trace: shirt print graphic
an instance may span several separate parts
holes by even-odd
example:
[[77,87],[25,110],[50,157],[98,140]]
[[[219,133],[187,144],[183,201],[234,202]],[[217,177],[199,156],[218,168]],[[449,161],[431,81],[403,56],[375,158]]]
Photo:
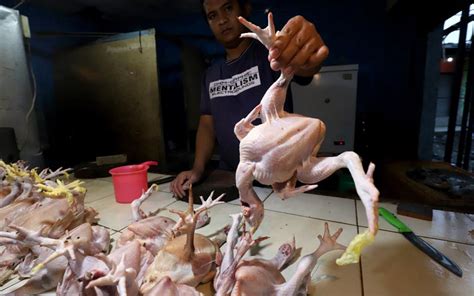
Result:
[[213,99],[219,97],[237,95],[246,90],[260,85],[261,83],[260,79],[258,66],[255,66],[243,72],[235,75],[230,78],[221,80],[214,81],[209,84],[209,93],[210,99]]

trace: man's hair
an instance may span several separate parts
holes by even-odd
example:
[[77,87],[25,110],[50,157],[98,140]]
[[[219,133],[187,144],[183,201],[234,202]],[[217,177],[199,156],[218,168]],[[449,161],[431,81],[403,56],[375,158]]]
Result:
[[[250,3],[250,0],[237,0],[238,3],[242,11],[244,9],[245,5]],[[207,16],[204,7],[204,1],[206,0],[201,0],[201,11],[204,18],[207,23]]]

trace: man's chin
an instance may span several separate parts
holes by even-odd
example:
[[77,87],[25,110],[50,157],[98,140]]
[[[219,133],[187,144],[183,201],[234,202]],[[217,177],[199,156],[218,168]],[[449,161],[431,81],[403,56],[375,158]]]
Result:
[[220,42],[224,45],[225,48],[232,49],[237,48],[243,40],[240,36],[235,36],[237,37],[230,38],[226,38]]

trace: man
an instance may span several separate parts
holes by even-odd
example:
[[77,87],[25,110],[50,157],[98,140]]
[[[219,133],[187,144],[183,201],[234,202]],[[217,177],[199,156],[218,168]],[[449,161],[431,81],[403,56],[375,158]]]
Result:
[[[312,23],[300,16],[292,17],[282,29],[273,46],[268,50],[259,43],[248,38],[240,38],[240,34],[248,30],[238,21],[237,16],[243,16],[247,18],[250,13],[250,2],[243,0],[203,0],[202,5],[208,23],[217,41],[224,46],[226,55],[225,60],[213,64],[207,70],[202,83],[201,98],[201,113],[196,140],[196,148],[194,164],[191,170],[181,172],[171,184],[170,189],[176,196],[181,197],[185,196],[185,190],[193,183],[199,181],[212,154],[216,137],[220,148],[220,169],[235,171],[239,161],[239,142],[234,133],[234,125],[248,114],[259,102],[270,85],[278,78],[280,69],[289,67],[289,71],[295,71],[294,81],[302,85],[307,84],[312,80],[313,75],[318,72],[323,61],[327,58],[329,51]],[[289,90],[285,107],[288,112],[292,112],[292,103],[291,92]]]

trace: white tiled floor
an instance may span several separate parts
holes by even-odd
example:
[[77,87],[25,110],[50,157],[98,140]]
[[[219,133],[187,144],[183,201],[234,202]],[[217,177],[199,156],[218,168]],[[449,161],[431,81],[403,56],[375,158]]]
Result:
[[[415,233],[420,236],[468,244],[474,245],[474,236],[469,232],[474,230],[474,215],[444,211],[434,210],[432,221],[427,221],[414,218],[401,216],[405,224]],[[359,226],[367,227],[367,219],[365,215],[365,210],[361,202],[357,200],[357,212],[359,219]],[[396,231],[396,229],[381,218],[378,226],[383,230]],[[396,213],[397,204],[381,203],[378,205],[385,208],[393,213]]]
[[277,194],[272,194],[265,202],[265,209],[302,216],[321,219],[331,221],[341,222],[349,224],[356,225],[356,214],[354,200],[348,199],[310,194],[304,193],[286,200],[282,200]]
[[[463,278],[459,278],[447,271],[411,244],[389,224],[380,219],[380,230],[373,244],[364,249],[360,263],[346,266],[336,266],[335,261],[343,251],[335,251],[322,256],[312,274],[312,284],[310,288],[310,295],[362,295],[366,296],[395,295],[474,295],[474,215],[469,215],[440,211],[434,211],[432,222],[399,216],[412,230],[460,265],[464,273]],[[272,257],[280,245],[290,240],[295,235],[299,256],[282,272],[286,279],[290,278],[294,272],[299,258],[314,250],[318,244],[317,235],[323,232],[324,222],[328,222],[332,233],[342,226],[343,232],[339,239],[340,243],[347,245],[356,234],[365,231],[367,222],[362,204],[357,200],[309,194],[305,194],[283,201],[268,188],[256,188],[256,192],[265,205],[265,218],[255,236],[270,236],[246,256]],[[86,181],[87,193],[86,204],[97,209],[100,215],[99,224],[111,229],[111,236],[116,240],[124,228],[131,223],[131,212],[129,204],[116,204],[110,177]],[[240,212],[239,200],[219,205],[210,210],[211,223],[197,232],[209,236],[231,222],[229,215]],[[150,211],[165,207],[184,210],[187,203],[173,199],[168,183],[160,185],[159,191],[154,193],[143,205],[144,211]],[[208,284],[197,288],[206,295],[212,295],[212,287]],[[386,209],[396,212],[396,204],[380,203]],[[176,215],[164,210],[159,214],[176,219]],[[164,176],[151,174],[150,178],[161,178]],[[8,286],[4,285],[0,291]]]
[[[130,204],[117,203],[115,200],[115,196],[113,194],[87,204],[87,205],[96,209],[99,213],[100,221],[99,219],[99,224],[116,231],[120,231],[127,226],[132,223],[131,209]],[[143,203],[141,209],[146,212],[154,211],[160,208],[164,208],[176,201],[173,197],[171,193],[157,191],[153,193],[148,200]]]
[[86,187],[87,191],[86,195],[85,200],[86,203],[90,203],[94,201],[99,200],[107,196],[113,195],[114,191],[113,184],[110,182],[105,181],[101,180],[91,180],[86,182],[85,182],[84,186]]
[[[262,201],[266,201],[272,193],[272,189],[268,188],[260,187],[254,187],[255,191],[257,195]],[[231,204],[240,205],[240,201],[238,199],[228,202]]]
[[430,244],[457,263],[463,271],[463,277],[459,278],[439,265],[419,250],[400,234],[381,230],[378,234],[375,243],[367,248],[361,259],[362,267],[362,276],[364,284],[364,295],[368,296],[377,295],[473,295],[474,287],[474,264],[473,260],[474,250],[474,245],[461,244],[440,240],[423,238]]

